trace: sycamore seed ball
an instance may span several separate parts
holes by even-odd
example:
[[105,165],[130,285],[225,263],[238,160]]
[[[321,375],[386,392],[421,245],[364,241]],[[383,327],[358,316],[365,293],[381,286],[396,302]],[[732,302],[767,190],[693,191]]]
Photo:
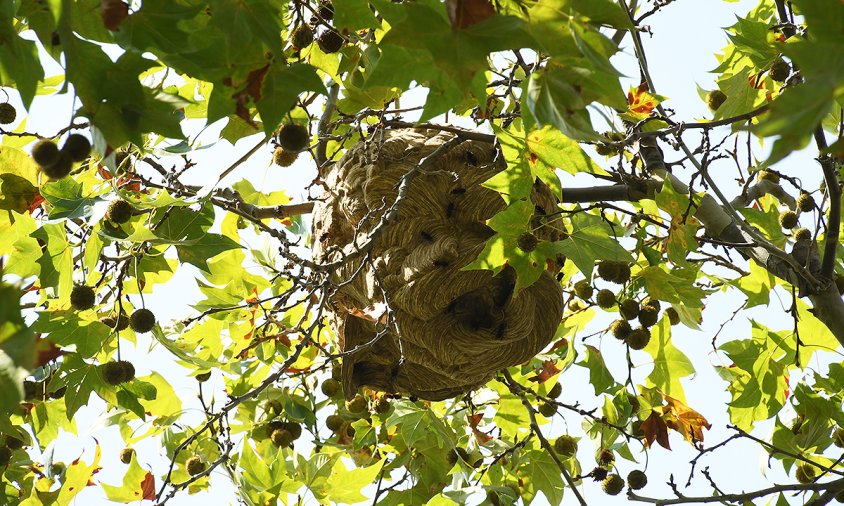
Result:
[[574,456],[577,451],[577,441],[574,437],[567,435],[563,435],[558,438],[554,443],[554,449],[556,453],[562,456],[569,457]]
[[78,311],[89,309],[94,306],[96,297],[94,289],[92,287],[84,285],[75,285],[71,292],[70,297],[71,306]]
[[350,413],[357,414],[364,412],[366,410],[367,404],[366,399],[359,394],[352,399],[346,402],[346,407]]
[[808,212],[812,211],[815,207],[815,203],[813,197],[809,193],[805,192],[801,192],[797,199],[797,207],[803,212]]
[[625,485],[625,482],[623,478],[617,474],[613,473],[608,475],[602,482],[602,488],[606,494],[614,496],[619,494],[623,489]]
[[332,432],[336,433],[342,428],[344,421],[340,415],[335,414],[329,415],[326,419],[326,425]]
[[294,440],[298,439],[302,433],[302,428],[300,424],[295,422],[285,421],[287,422],[282,422],[281,428],[290,432]]
[[313,42],[314,38],[314,34],[312,29],[307,25],[301,25],[293,32],[292,39],[292,43],[293,47],[297,49],[301,49],[307,47]]
[[780,213],[779,216],[779,222],[782,228],[788,229],[792,229],[796,226],[798,222],[798,216],[794,211],[788,210]]
[[668,318],[671,326],[676,325],[680,323],[680,317],[676,309],[672,307],[670,307],[665,310],[665,314]]
[[811,240],[813,234],[806,228],[801,227],[794,230],[793,234],[795,241],[802,241]]
[[760,181],[765,180],[777,184],[780,182],[780,177],[777,173],[765,170],[763,170],[758,172],[758,178]]
[[59,154],[59,150],[57,146],[54,142],[47,140],[41,140],[36,143],[33,148],[31,154],[34,161],[40,166],[44,167],[49,166],[56,162]]
[[327,54],[335,53],[343,47],[345,40],[340,33],[333,29],[326,29],[317,37],[317,43],[321,51]]
[[24,445],[23,440],[11,435],[5,435],[4,440],[6,446],[13,450],[17,450],[21,449]]
[[275,429],[272,433],[270,438],[273,444],[277,447],[287,447],[292,443],[293,439],[292,434],[288,430],[282,429]]
[[120,365],[122,373],[122,381],[126,382],[130,381],[135,378],[135,370],[134,366],[131,362],[122,360],[117,362]]
[[632,320],[638,317],[640,310],[639,302],[634,299],[626,299],[620,303],[619,307],[620,313],[624,319],[628,320]]
[[837,447],[844,448],[844,428],[839,427],[834,431],[833,436],[833,444]]
[[206,466],[205,464],[199,456],[194,456],[187,459],[186,464],[186,470],[191,476],[196,475],[201,473],[205,470]]
[[9,447],[5,446],[0,446],[0,467],[4,467],[4,466],[8,465],[11,460],[12,455],[12,451]]
[[133,205],[122,199],[116,199],[111,202],[108,207],[106,213],[106,218],[117,224],[122,224],[128,222],[132,217],[134,210]]
[[630,279],[631,275],[631,270],[629,265],[623,261],[618,264],[618,273],[614,281],[619,284],[623,284],[627,283]]
[[91,145],[89,140],[81,134],[72,134],[66,139],[61,151],[67,152],[75,162],[82,162],[89,157],[91,150]]
[[639,321],[642,326],[647,327],[653,326],[658,320],[659,312],[658,308],[653,305],[643,305],[640,309],[638,316]]
[[128,447],[121,450],[120,455],[120,461],[125,464],[129,464],[130,463],[135,452],[133,448]]
[[769,70],[769,75],[774,81],[781,82],[785,81],[789,77],[791,69],[790,64],[781,58],[778,58],[771,66]]
[[713,90],[708,93],[706,97],[706,101],[707,105],[712,111],[716,111],[726,101],[727,97],[722,91],[718,90]]
[[554,404],[542,402],[538,407],[538,411],[544,416],[549,418],[553,416],[557,413],[557,408]]
[[275,149],[273,156],[273,160],[275,164],[281,167],[288,167],[292,165],[298,157],[298,153],[296,152],[287,151],[280,147]]
[[608,449],[603,449],[598,453],[597,460],[598,464],[602,466],[609,466],[616,459],[612,451]]
[[517,242],[517,247],[524,252],[528,253],[533,251],[536,247],[538,243],[537,237],[533,234],[529,232],[525,232],[518,237]]
[[16,109],[11,104],[7,103],[0,103],[0,124],[10,124],[14,122],[16,118]]
[[155,315],[149,310],[144,307],[133,312],[129,321],[130,326],[135,332],[144,333],[151,331],[154,327],[156,323]]
[[610,329],[612,336],[620,340],[624,340],[628,337],[632,330],[630,323],[627,320],[622,319],[611,322]]
[[658,299],[649,296],[644,298],[641,303],[642,307],[646,306],[650,306],[654,307],[658,312],[661,308],[661,305]]
[[341,385],[339,381],[332,378],[328,378],[322,383],[321,388],[322,393],[329,397],[333,397],[339,394],[341,390]]
[[631,349],[640,350],[648,345],[650,338],[650,331],[644,328],[640,327],[631,331],[625,340],[625,341]]
[[607,289],[602,289],[597,292],[596,301],[598,306],[604,309],[609,309],[613,307],[616,303],[615,296],[613,292]]
[[52,164],[45,166],[40,166],[41,171],[49,178],[53,180],[59,180],[69,175],[73,166],[73,160],[70,154],[65,151],[59,151],[56,156],[56,158]]
[[310,136],[307,130],[304,126],[293,123],[287,123],[279,131],[277,137],[277,141],[279,145],[283,150],[294,153],[298,153],[307,149],[310,143]]
[[647,475],[643,471],[639,470],[633,470],[628,474],[627,481],[629,487],[633,490],[638,490],[644,488],[647,484]]
[[100,370],[102,377],[106,384],[113,386],[122,384],[124,375],[123,368],[116,360],[111,362],[106,362],[100,366]]
[[101,322],[109,328],[114,329],[118,331],[122,331],[129,327],[129,316],[124,312],[118,313],[114,313],[108,316],[101,319]]
[[806,484],[811,483],[814,481],[817,474],[817,470],[815,466],[805,463],[801,463],[803,464],[798,465],[795,472],[795,477],[799,483]]
[[614,281],[618,277],[619,273],[619,264],[615,262],[607,261],[602,261],[598,266],[598,274],[602,279],[610,281]]
[[575,283],[574,288],[576,295],[582,299],[586,300],[592,297],[594,290],[590,282],[584,279],[579,281]]

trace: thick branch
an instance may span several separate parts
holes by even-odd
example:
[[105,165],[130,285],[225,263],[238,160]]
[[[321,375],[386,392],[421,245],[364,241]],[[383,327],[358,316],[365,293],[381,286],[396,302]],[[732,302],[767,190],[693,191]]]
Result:
[[640,496],[632,492],[628,492],[628,498],[632,501],[649,503],[662,506],[686,504],[717,503],[745,503],[757,498],[788,491],[812,491],[816,492],[835,491],[844,489],[844,478],[834,481],[822,483],[776,485],[768,488],[750,492],[737,494],[718,494],[711,496],[700,496],[694,497],[681,495],[671,499],[659,499]]

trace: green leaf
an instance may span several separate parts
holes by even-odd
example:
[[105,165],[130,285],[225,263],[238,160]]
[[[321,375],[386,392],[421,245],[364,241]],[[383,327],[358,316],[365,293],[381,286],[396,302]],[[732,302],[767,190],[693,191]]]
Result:
[[565,256],[573,261],[580,271],[589,279],[595,264],[596,260],[610,260],[631,263],[633,259],[628,251],[615,238],[616,234],[610,226],[599,217],[585,212],[579,212],[572,215],[571,220],[572,230],[567,238],[557,243]]
[[292,108],[296,103],[297,98],[303,91],[311,91],[325,94],[325,89],[316,72],[315,68],[307,64],[295,63],[290,65],[280,64],[274,64],[270,66],[262,81],[260,99],[255,103],[261,118],[266,135],[272,134],[280,123],[283,118]]
[[69,177],[56,181],[45,183],[40,190],[41,194],[53,207],[50,211],[50,218],[54,219],[65,218],[86,218],[92,216],[94,205],[104,200],[97,197],[84,197],[82,184]]
[[208,272],[208,268],[207,261],[221,253],[229,250],[241,248],[240,244],[225,236],[211,233],[207,233],[196,240],[180,244],[176,246],[180,261],[194,265],[204,271]]
[[666,180],[660,192],[656,193],[655,200],[657,206],[671,217],[671,223],[668,230],[668,237],[665,243],[668,259],[677,264],[686,265],[686,255],[698,249],[696,234],[700,224],[692,217],[697,207],[690,204],[690,199],[686,195],[675,192],[669,180]]
[[530,450],[524,454],[523,459],[524,465],[518,469],[518,475],[524,483],[524,489],[523,494],[527,502],[531,502],[538,492],[542,492],[550,504],[562,504],[564,485],[562,475],[556,464],[547,452],[543,450]]
[[353,31],[365,28],[378,28],[380,24],[374,14],[368,0],[333,0],[334,16],[333,23],[335,27],[339,29],[346,28]]
[[593,386],[596,395],[609,391],[618,385],[604,362],[602,354],[600,350],[590,345],[586,345],[586,355],[581,363],[577,364],[589,369],[589,383]]
[[327,486],[329,490],[328,498],[339,503],[355,503],[363,501],[367,499],[361,492],[366,486],[374,482],[381,471],[385,461],[383,459],[368,467],[348,470],[343,462],[339,460],[335,461],[330,475],[327,481]]
[[750,274],[739,278],[730,282],[730,283],[743,292],[747,297],[747,308],[768,304],[770,299],[770,294],[776,284],[774,276],[751,259],[749,262],[749,270]]
[[38,82],[44,78],[44,72],[41,65],[36,44],[19,36],[15,26],[14,11],[14,3],[9,8],[0,9],[0,61],[0,84],[7,86],[14,86],[20,93],[25,106],[29,107],[35,95]]
[[721,372],[730,382],[728,389],[732,396],[728,409],[731,422],[746,431],[750,431],[756,421],[765,420],[776,414],[783,407],[788,386],[786,374],[788,363],[794,352],[782,333],[774,333],[754,321],[752,330],[753,338],[728,342],[720,347],[734,363],[730,368],[720,368]]
[[144,499],[154,499],[155,493],[154,477],[152,473],[142,468],[139,464],[134,453],[124,476],[122,485],[115,486],[102,483],[100,485],[104,491],[107,498],[111,501],[127,504],[140,501]]
[[644,350],[653,357],[653,369],[647,378],[647,385],[659,388],[663,393],[686,403],[683,386],[679,380],[695,373],[695,369],[690,360],[684,353],[674,346],[671,336],[671,325],[667,318],[663,318],[660,323],[651,329],[651,338]]
[[644,283],[647,293],[652,297],[675,304],[683,304],[692,308],[702,308],[706,292],[701,288],[693,284],[694,272],[689,272],[691,279],[681,277],[682,270],[676,268],[672,273],[666,272],[661,266],[648,266],[634,276],[634,280],[640,280]]
[[65,380],[67,388],[64,398],[65,404],[67,408],[67,416],[68,420],[72,420],[74,415],[82,406],[87,404],[91,393],[97,388],[107,388],[95,366],[84,362],[79,354],[75,353],[67,354],[62,364],[60,370],[66,373]]

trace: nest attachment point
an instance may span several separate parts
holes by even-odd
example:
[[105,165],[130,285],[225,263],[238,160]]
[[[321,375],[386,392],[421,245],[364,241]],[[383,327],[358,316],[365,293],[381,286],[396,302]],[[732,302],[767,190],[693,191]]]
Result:
[[[342,369],[344,391],[349,398],[362,386],[393,393],[404,393],[432,401],[456,396],[485,384],[498,370],[527,361],[550,343],[563,314],[562,289],[551,273],[544,271],[538,281],[514,297],[515,273],[509,266],[496,275],[487,270],[460,270],[478,256],[493,231],[484,223],[507,206],[500,195],[481,184],[505,168],[503,158],[490,143],[466,140],[445,151],[455,140],[455,133],[424,129],[380,130],[351,148],[340,160],[322,173],[325,191],[314,208],[314,256],[317,263],[334,265],[330,277],[333,288],[329,295],[330,322],[344,354]],[[538,180],[531,194],[537,216],[554,212],[558,206],[550,190]],[[534,232],[540,240],[559,240],[565,231],[545,225]],[[376,306],[389,308],[389,312],[372,311]]]

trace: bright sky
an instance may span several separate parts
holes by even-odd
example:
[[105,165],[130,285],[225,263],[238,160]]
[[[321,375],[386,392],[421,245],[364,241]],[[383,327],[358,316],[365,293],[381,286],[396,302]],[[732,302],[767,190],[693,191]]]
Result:
[[[677,120],[693,121],[710,115],[698,94],[697,85],[712,90],[715,77],[707,72],[717,65],[713,55],[727,43],[722,28],[734,24],[736,15],[746,14],[757,2],[745,0],[733,3],[716,1],[673,3],[649,19],[654,35],[643,38],[657,91],[670,99],[664,104],[678,112]],[[689,404],[706,416],[714,428],[706,434],[707,443],[718,442],[732,434],[723,428],[729,421],[724,407],[729,398],[725,384],[707,364],[721,364],[722,358],[712,353],[710,341],[719,328],[743,302],[739,298],[718,293],[705,311],[702,331],[674,327],[674,343],[691,357],[697,368],[697,376],[685,384]],[[123,444],[115,427],[104,427],[104,403],[95,400],[76,416],[80,436],[63,435],[55,459],[68,462],[80,456],[90,462],[96,437],[104,451],[99,481],[115,485],[121,482],[125,468],[117,459]],[[734,443],[699,464],[698,470],[710,465],[713,478],[726,491],[751,490],[786,478],[781,471],[765,471],[765,457],[754,444]],[[300,202],[305,196],[302,188],[316,175],[313,163],[303,157],[290,169],[270,165],[271,151],[268,146],[223,182],[224,186],[247,176],[259,190],[269,191],[285,188]],[[173,363],[168,353],[142,339],[136,348],[122,344],[123,356],[134,362],[139,377],[157,369],[170,380],[196,423],[202,418],[196,397],[196,381],[185,376],[186,370]],[[678,437],[671,436],[673,453],[657,447],[651,451],[651,462],[616,462],[623,477],[632,469],[647,469],[650,483],[642,492],[651,497],[670,497],[670,490],[663,483],[672,471],[680,486],[687,480],[688,462],[696,453]],[[185,304],[185,288],[190,286],[195,272],[190,266],[181,268],[169,287],[146,299],[146,305],[158,315],[161,322],[194,314]],[[48,97],[37,100],[27,129],[49,134],[68,124],[74,106],[64,97]],[[211,149],[196,156],[200,167],[192,171],[202,184],[240,157],[257,141],[255,137],[239,141],[234,148]],[[236,504],[235,491],[228,477],[218,470],[211,492],[194,495],[180,494],[169,504],[178,505]],[[580,403],[586,409],[600,406],[583,368],[574,367],[563,377],[563,402]],[[784,311],[790,302],[785,295],[779,300],[773,297],[771,310],[757,309],[752,314],[776,330],[792,326]],[[169,462],[155,445],[148,441],[135,446],[142,466],[152,466],[159,486],[161,474]],[[612,371],[618,371],[617,379],[623,379],[626,359],[612,338],[601,349]],[[632,79],[624,86],[639,84],[629,36],[623,43],[626,52],[615,60],[619,69]],[[613,505],[630,504],[622,495],[612,498],[600,492],[599,485],[589,482],[584,489],[589,504]],[[567,430],[581,436],[578,417],[558,416],[549,434],[554,437]],[[76,504],[107,504],[99,489],[92,487],[79,494]],[[750,326],[742,319],[724,326],[723,336],[748,337]],[[786,159],[780,168],[815,166],[810,153],[799,153]],[[633,358],[640,384],[650,369],[643,352],[634,352]],[[594,457],[591,443],[583,440],[579,457],[587,467]],[[702,477],[683,494],[702,495],[711,492]],[[205,384],[224,402],[218,377]],[[219,128],[212,127],[201,135],[208,142],[214,142]],[[609,323],[609,318],[599,318],[587,333],[594,332]],[[577,505],[573,495],[567,491],[563,505]],[[691,171],[676,171],[680,178],[688,182]],[[666,149],[667,160],[677,159],[681,156]],[[62,71],[56,66],[47,72],[48,76]],[[718,164],[712,169],[717,179]],[[598,347],[599,341],[594,338],[590,342]],[[404,98],[402,106],[412,105]],[[314,503],[310,495],[305,502]]]

